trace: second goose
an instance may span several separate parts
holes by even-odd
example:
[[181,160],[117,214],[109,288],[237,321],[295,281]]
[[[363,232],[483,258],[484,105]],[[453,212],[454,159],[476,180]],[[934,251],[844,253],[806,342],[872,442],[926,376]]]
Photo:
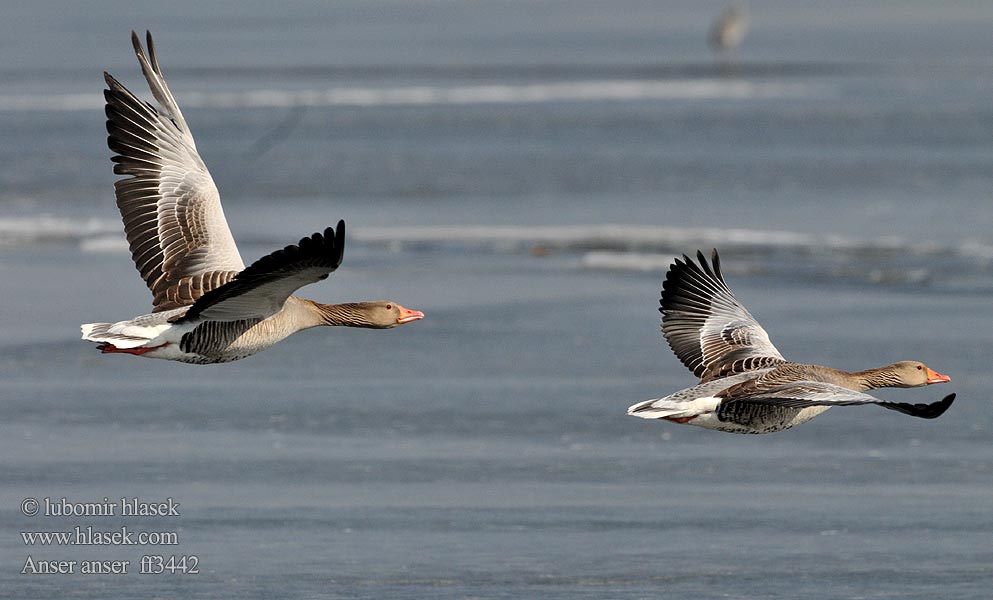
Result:
[[916,361],[902,361],[883,367],[853,373],[818,365],[801,364],[785,360],[771,342],[766,332],[729,290],[721,271],[718,253],[714,249],[710,265],[700,251],[696,262],[685,256],[672,265],[664,281],[660,304],[663,335],[680,361],[700,379],[699,384],[665,397],[634,404],[627,414],[647,419],[660,419],[734,433],[767,433],[783,430],[810,420],[833,406],[874,404],[920,418],[934,419],[944,413],[954,401],[955,393],[933,404],[894,403],[876,398],[864,392],[883,387],[915,387],[948,382],[949,378]]

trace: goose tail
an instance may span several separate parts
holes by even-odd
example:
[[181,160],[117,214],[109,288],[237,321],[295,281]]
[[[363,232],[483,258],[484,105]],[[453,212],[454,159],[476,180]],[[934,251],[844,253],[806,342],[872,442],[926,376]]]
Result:
[[128,335],[113,332],[112,329],[118,324],[110,323],[89,323],[80,325],[83,340],[104,344],[108,344],[117,348],[135,348],[143,345],[150,341],[151,338]]
[[671,400],[667,398],[647,400],[633,405],[628,408],[627,414],[646,419],[667,419],[672,420],[689,419],[714,410],[722,400],[712,397],[701,397],[688,402],[684,400],[679,401]]

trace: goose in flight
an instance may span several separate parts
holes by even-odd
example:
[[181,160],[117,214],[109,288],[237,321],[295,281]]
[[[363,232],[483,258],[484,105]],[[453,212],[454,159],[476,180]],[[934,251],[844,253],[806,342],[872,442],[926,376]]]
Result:
[[685,255],[671,266],[663,283],[660,305],[662,333],[678,359],[700,379],[699,384],[663,398],[645,401],[631,406],[627,414],[647,419],[660,419],[734,433],[768,433],[783,430],[810,420],[833,406],[874,404],[909,415],[929,419],[939,417],[952,405],[955,393],[933,404],[913,404],[884,401],[865,392],[884,387],[913,387],[948,382],[949,378],[916,361],[903,361],[882,367],[852,373],[818,365],[800,364],[784,359],[761,326],[735,297],[728,287],[721,271],[718,253],[714,249],[710,265],[700,251],[695,262]]
[[153,312],[123,322],[82,324],[82,339],[98,343],[103,353],[121,353],[199,364],[230,362],[264,350],[297,331],[321,325],[386,329],[424,318],[423,313],[389,301],[324,304],[292,295],[298,288],[327,278],[342,262],[345,237],[344,221],[265,256],[246,268],[227,225],[216,186],[198,153],[190,130],[161,72],[150,33],[146,33],[147,56],[137,35],[132,31],[132,44],[157,106],[142,101],[110,75],[104,72],[108,141],[116,174],[128,176],[115,182],[115,192],[134,263],[153,296]]

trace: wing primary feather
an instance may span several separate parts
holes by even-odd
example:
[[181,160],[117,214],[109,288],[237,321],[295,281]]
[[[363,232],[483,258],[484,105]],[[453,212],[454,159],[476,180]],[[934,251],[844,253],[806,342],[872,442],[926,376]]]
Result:
[[957,395],[953,393],[948,395],[938,402],[928,404],[922,403],[915,404],[911,403],[904,403],[884,402],[878,403],[884,408],[897,411],[912,416],[927,419],[934,419],[939,417],[950,408]]
[[[230,281],[203,294],[177,322],[181,323],[190,322],[200,318],[212,319],[224,303],[240,297],[249,305],[258,306],[258,313],[236,315],[238,319],[258,317],[263,313],[277,311],[293,291],[303,286],[323,279],[339,267],[343,259],[345,226],[342,219],[335,228],[329,227],[323,231],[301,239],[296,245],[289,245],[259,259],[239,273]],[[268,287],[269,291],[259,291]]]
[[659,309],[662,316],[661,328],[664,336],[677,357],[703,382],[744,370],[766,367],[784,360],[760,325],[737,300],[725,282],[718,252],[713,248],[709,262],[701,250],[696,251],[696,261],[685,254],[675,259],[663,282]]
[[225,219],[216,186],[196,150],[195,143],[180,109],[163,76],[151,34],[146,31],[147,55],[136,32],[131,31],[131,41],[143,75],[154,99],[152,103],[143,101],[110,74],[103,72],[107,87],[104,91],[107,139],[115,174],[127,176],[115,183],[115,193],[135,265],[152,293],[154,313],[190,305],[212,287],[230,279],[245,268]]

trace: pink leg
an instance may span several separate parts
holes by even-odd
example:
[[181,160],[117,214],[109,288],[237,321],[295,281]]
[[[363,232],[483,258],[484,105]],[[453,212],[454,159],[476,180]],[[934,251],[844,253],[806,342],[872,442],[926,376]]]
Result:
[[98,346],[102,353],[125,353],[139,356],[156,349],[163,347],[168,344],[162,344],[158,346],[150,347],[142,347],[121,349],[109,343],[104,343]]

